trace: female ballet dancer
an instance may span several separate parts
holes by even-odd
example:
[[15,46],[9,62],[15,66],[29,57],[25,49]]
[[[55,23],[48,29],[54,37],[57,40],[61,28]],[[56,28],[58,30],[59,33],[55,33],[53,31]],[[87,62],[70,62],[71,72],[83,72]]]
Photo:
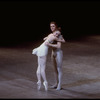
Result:
[[41,86],[41,77],[42,77],[44,81],[43,84],[45,88],[46,92],[48,89],[48,83],[46,77],[45,69],[46,67],[46,63],[48,51],[49,46],[45,44],[48,42],[49,43],[53,43],[53,41],[65,42],[64,39],[59,39],[58,36],[62,34],[61,33],[59,30],[56,30],[52,35],[52,33],[48,35],[48,36],[44,38],[45,41],[38,47],[34,49],[33,48],[32,54],[35,54],[38,58],[38,67],[36,72],[37,78],[38,79],[37,86],[38,86],[37,89],[40,90]]

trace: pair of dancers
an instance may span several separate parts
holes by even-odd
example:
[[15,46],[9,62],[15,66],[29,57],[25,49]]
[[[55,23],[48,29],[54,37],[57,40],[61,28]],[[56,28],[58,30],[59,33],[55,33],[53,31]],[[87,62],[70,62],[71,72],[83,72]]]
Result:
[[[48,35],[48,36],[44,38],[44,42],[38,47],[33,49],[32,54],[36,55],[38,58],[38,67],[36,72],[37,78],[38,79],[37,86],[38,90],[42,89],[41,88],[41,84],[42,82],[41,78],[43,78],[43,82],[44,80],[43,84],[45,88],[46,92],[48,89],[48,82],[46,76],[45,70],[46,68],[46,64],[47,60],[48,50],[50,46],[50,44],[54,43],[54,41],[61,42],[63,42],[64,44],[65,41],[61,34],[61,32],[57,27],[56,30],[52,33]],[[60,35],[60,39],[59,37]]]

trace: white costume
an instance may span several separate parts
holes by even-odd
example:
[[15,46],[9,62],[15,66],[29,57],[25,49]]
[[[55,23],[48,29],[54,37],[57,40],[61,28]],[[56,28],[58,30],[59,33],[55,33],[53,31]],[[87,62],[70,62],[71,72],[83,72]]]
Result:
[[[47,82],[45,70],[46,66],[46,60],[48,52],[48,48],[50,48],[44,43],[46,42],[50,42],[47,40],[45,40],[39,47],[35,48],[32,50],[32,54],[34,54],[38,56],[38,67],[36,73],[38,81],[37,83],[38,87],[37,87],[39,91],[41,87],[41,77],[42,77],[44,81],[43,84],[45,88],[46,92],[48,89],[48,82]],[[42,56],[44,57],[41,57]]]
[[34,54],[38,56],[46,56],[48,53],[48,48],[49,48],[46,44],[45,46],[45,42],[50,42],[47,40],[45,41],[38,47],[32,50],[32,54]]

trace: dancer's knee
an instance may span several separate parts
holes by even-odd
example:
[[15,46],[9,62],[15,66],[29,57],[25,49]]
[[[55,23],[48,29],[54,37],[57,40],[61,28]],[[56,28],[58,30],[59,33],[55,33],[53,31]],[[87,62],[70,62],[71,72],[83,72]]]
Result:
[[42,76],[45,72],[45,70],[43,68],[41,71]]
[[36,72],[37,75],[40,75],[40,71],[38,69]]
[[62,69],[63,68],[59,67],[56,69],[58,70],[58,74],[62,74]]

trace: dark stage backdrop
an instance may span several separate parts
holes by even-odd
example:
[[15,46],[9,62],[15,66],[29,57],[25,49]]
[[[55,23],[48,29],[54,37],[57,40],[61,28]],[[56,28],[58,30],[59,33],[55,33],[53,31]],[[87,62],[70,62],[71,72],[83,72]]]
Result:
[[52,21],[56,21],[58,24],[62,29],[62,33],[66,40],[70,39],[74,39],[82,37],[88,35],[95,34],[99,34],[100,32],[100,26],[99,28],[100,20],[100,13],[99,15],[100,9],[100,2],[98,1],[44,1],[40,1],[36,0],[38,1],[0,1],[0,25],[1,23],[0,32],[0,44],[9,44],[19,43],[23,41],[35,41],[41,39],[45,36],[47,36],[50,32],[49,23]]

